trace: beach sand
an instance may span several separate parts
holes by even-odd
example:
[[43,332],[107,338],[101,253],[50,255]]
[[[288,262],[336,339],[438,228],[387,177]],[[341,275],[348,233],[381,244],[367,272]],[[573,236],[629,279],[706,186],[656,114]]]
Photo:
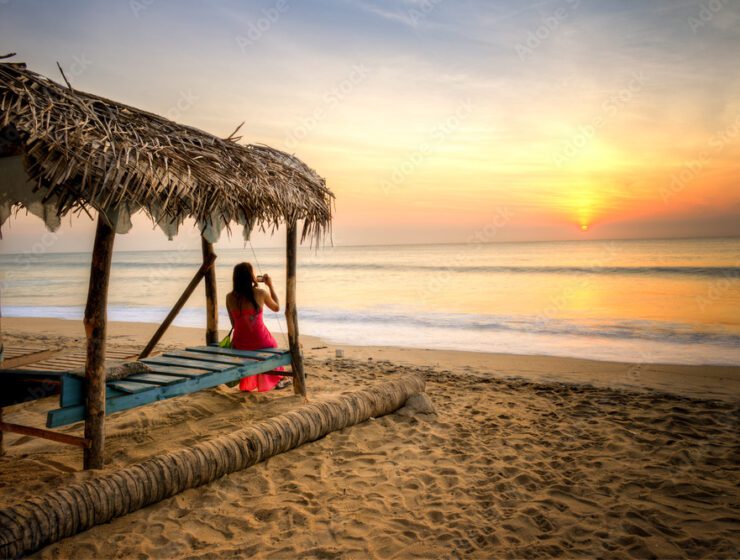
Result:
[[[404,371],[423,372],[437,415],[397,413],[348,428],[200,488],[186,492],[43,549],[36,558],[222,558],[226,557],[405,558],[459,557],[490,558],[602,557],[617,558],[737,558],[740,548],[740,368],[611,363],[572,359],[394,348],[340,346],[304,336],[310,398],[326,398]],[[247,396],[224,386],[114,415],[107,420],[107,469],[113,469],[298,407],[302,400],[286,391]],[[6,455],[0,459],[0,505],[4,506],[69,480],[85,478],[78,449],[6,433]],[[6,346],[20,344],[82,346],[84,337],[80,321],[3,319]],[[110,343],[118,347],[141,347],[156,326],[130,323],[110,325]],[[6,420],[42,426],[45,411],[55,405],[53,397],[5,409]],[[202,343],[202,330],[171,328],[163,342],[163,348]],[[344,350],[344,359],[335,358],[336,347]],[[65,431],[80,434],[79,425]]]

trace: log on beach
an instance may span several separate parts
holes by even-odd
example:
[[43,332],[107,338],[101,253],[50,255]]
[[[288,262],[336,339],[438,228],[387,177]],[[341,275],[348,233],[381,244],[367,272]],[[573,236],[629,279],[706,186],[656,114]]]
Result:
[[0,510],[0,558],[13,558],[32,552],[59,540],[172,496],[187,489],[209,483],[225,475],[248,467],[268,458],[352,425],[396,411],[412,396],[424,392],[425,383],[420,375],[409,374],[328,400],[304,405],[295,410],[236,431],[108,473],[103,473],[83,482],[69,485],[7,508]]

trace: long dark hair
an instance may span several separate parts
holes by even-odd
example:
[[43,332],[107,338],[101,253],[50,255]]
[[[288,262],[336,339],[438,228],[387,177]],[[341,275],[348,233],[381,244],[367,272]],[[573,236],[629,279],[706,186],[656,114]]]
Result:
[[237,298],[241,310],[244,298],[251,304],[255,311],[259,311],[259,305],[257,302],[255,294],[256,283],[252,265],[246,261],[235,265],[233,272],[233,291]]

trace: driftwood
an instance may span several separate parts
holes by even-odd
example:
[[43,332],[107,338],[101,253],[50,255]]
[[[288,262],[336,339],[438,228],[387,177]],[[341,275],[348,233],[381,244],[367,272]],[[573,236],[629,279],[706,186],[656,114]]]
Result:
[[419,375],[410,374],[326,401],[308,404],[286,414],[263,421],[244,429],[136,464],[49,492],[0,511],[0,557],[17,557],[92,527],[165,499],[185,490],[211,482],[227,474],[243,469],[275,455],[320,438],[329,433],[397,410],[413,395],[424,392],[425,382]]

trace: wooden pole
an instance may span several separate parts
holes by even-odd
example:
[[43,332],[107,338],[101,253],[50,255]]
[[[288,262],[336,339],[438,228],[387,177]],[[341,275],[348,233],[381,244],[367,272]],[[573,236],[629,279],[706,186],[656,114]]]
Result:
[[[207,270],[204,277],[205,283],[206,309],[207,318],[206,335],[206,344],[218,343],[218,304],[215,266],[210,266]],[[209,242],[202,236],[202,248],[203,262],[213,261],[216,257],[213,244]]]
[[34,427],[3,422],[0,414],[0,435],[4,432],[10,432],[49,440],[70,445],[73,445],[85,448],[89,447],[89,443],[86,439],[76,436],[44,429]]
[[137,359],[146,358],[154,348],[195,289],[208,270],[213,264],[216,258],[216,254],[212,254],[205,260],[167,316],[157,330]]
[[288,225],[287,232],[286,297],[286,306],[285,311],[288,334],[288,339],[292,362],[294,393],[306,396],[306,389],[305,376],[299,341],[299,334],[296,303],[296,280],[297,258],[297,225],[295,221],[291,221]]
[[92,257],[88,295],[84,318],[84,323],[87,339],[87,352],[85,372],[86,380],[86,414],[84,436],[91,444],[84,452],[84,469],[102,469],[104,460],[104,438],[106,383],[104,366],[105,362],[106,331],[107,327],[107,298],[115,232],[103,216],[99,214]]

